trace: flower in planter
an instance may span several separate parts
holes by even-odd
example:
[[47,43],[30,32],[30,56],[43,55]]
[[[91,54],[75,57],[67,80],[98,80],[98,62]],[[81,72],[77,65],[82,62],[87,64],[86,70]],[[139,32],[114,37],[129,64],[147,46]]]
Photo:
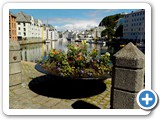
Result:
[[68,44],[68,49],[67,53],[65,53],[61,50],[52,49],[49,54],[48,61],[43,64],[42,67],[44,68],[52,74],[55,75],[57,75],[65,77],[87,77],[95,77],[104,76],[108,74],[108,71],[109,73],[111,69],[110,60],[110,54],[108,53],[105,54],[100,56],[98,53],[97,49],[93,49],[92,51],[87,51],[87,45],[85,41],[82,41],[82,44]]

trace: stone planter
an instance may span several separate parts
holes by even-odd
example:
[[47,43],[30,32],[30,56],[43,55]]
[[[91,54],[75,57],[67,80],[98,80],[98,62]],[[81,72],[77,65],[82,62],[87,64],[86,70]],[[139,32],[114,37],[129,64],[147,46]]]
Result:
[[62,80],[66,79],[67,81],[67,79],[72,80],[104,80],[111,77],[110,75],[95,77],[84,77],[86,78],[82,77],[71,77],[73,76],[68,77],[58,76],[51,74],[46,70],[44,70],[40,64],[36,64],[35,67],[36,70],[40,72],[45,74],[50,75],[58,79],[64,79]]

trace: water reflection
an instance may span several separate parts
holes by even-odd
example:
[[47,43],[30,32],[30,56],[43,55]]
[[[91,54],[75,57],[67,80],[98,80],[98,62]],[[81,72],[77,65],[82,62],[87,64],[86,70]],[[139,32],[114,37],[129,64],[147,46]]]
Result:
[[[70,43],[74,43],[76,42],[70,42],[65,39],[62,40],[54,41],[53,41],[49,43],[41,43],[35,44],[21,45],[21,60],[33,62],[37,62],[37,60],[41,60],[39,59],[43,58],[44,55],[48,54],[51,49],[54,48],[58,50],[62,49],[60,50],[67,52],[67,45]],[[88,51],[93,50],[91,49],[95,48],[99,50],[99,54],[100,54],[102,46],[103,45],[93,44],[88,44]],[[80,42],[75,43],[77,44],[81,44]]]
[[22,45],[21,48],[21,60],[35,62],[44,55],[43,48],[44,50],[44,44],[30,44],[28,45]]

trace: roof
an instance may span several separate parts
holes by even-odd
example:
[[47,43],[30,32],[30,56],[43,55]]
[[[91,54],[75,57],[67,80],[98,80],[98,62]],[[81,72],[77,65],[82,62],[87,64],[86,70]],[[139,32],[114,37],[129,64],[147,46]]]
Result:
[[30,22],[31,18],[31,16],[24,14],[26,13],[20,12],[16,14],[17,18],[16,21],[19,22]]
[[15,17],[16,17],[15,13],[14,15],[10,10],[9,13],[10,14]]
[[136,13],[138,13],[146,10],[142,9],[138,9],[140,10],[133,11],[130,13],[129,13],[125,15],[130,15]]
[[47,24],[43,24],[44,28],[48,27],[50,30],[55,30],[55,27],[51,26],[53,25]]
[[35,19],[34,22],[36,24],[38,24],[38,19]]

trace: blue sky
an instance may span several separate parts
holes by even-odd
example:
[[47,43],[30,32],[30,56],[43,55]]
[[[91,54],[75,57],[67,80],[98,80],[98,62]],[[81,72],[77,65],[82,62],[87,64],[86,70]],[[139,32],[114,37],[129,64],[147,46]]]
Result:
[[114,15],[115,14],[124,12],[125,13],[130,13],[131,11],[135,11],[135,9],[13,9],[9,11],[13,12],[15,14],[21,11],[25,13],[34,17],[34,19],[38,19],[42,20],[43,23],[46,24],[48,20],[48,24],[50,24],[54,26],[59,30],[67,30],[65,29],[74,30],[78,30],[89,29],[93,27],[98,26],[101,20],[105,17],[110,15]]

